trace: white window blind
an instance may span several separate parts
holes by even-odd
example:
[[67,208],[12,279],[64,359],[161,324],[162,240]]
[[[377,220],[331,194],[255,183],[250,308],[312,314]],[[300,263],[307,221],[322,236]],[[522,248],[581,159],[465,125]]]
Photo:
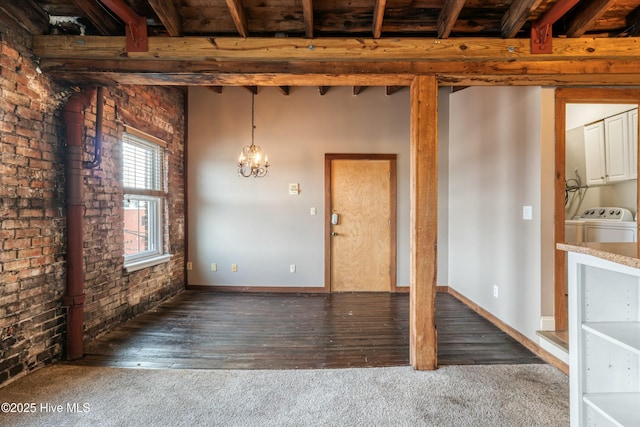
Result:
[[162,190],[162,149],[157,145],[146,141],[135,135],[125,132],[123,135],[123,184],[125,188],[151,190]]

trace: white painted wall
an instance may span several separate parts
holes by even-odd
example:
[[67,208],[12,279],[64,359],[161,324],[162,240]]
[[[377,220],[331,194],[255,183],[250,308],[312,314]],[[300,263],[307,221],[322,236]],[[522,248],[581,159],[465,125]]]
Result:
[[[553,169],[548,163],[554,140],[549,135],[550,126],[542,126],[542,117],[550,117],[545,110],[553,99],[539,87],[472,87],[450,94],[449,191],[449,285],[515,329],[535,341],[542,313],[542,288],[553,287],[552,271],[548,261],[543,261],[543,253],[554,250],[547,234],[543,234],[541,214],[548,215],[553,188],[541,188],[549,179],[545,176]],[[525,221],[522,217],[524,205],[533,206],[533,220]],[[499,298],[493,298],[493,285],[499,287]],[[546,290],[546,299],[552,297],[553,292]]]
[[[324,153],[396,153],[398,170],[398,237],[397,284],[409,286],[409,88],[387,97],[383,87],[369,88],[357,96],[352,96],[352,87],[332,87],[325,96],[319,96],[317,88],[292,88],[289,96],[284,96],[274,88],[262,88],[255,98],[256,142],[268,154],[271,165],[268,177],[260,179],[241,178],[237,175],[235,163],[242,146],[251,143],[251,95],[245,88],[225,88],[221,95],[203,88],[191,87],[189,92],[188,145],[188,179],[189,259],[193,264],[193,270],[188,273],[188,282],[192,285],[323,287],[324,280]],[[300,183],[301,193],[297,196],[288,195],[288,183]],[[297,273],[289,273],[289,264],[297,265]],[[231,273],[231,263],[238,264],[238,273]],[[309,215],[311,207],[317,207],[318,216]],[[212,272],[209,265],[217,262],[218,272]]]

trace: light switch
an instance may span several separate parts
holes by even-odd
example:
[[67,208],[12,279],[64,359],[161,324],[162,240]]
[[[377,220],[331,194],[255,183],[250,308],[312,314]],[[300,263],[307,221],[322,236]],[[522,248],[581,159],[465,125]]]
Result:
[[317,215],[317,209],[315,207],[311,207],[313,208],[310,208],[310,215],[314,216]]
[[532,220],[532,206],[523,206],[523,220]]
[[290,184],[289,185],[289,195],[298,195],[299,193],[299,184],[297,183],[292,183]]

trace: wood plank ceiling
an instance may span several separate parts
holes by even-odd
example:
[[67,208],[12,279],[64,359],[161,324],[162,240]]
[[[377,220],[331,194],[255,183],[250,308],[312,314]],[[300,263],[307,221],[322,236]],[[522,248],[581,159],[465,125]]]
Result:
[[[550,85],[639,84],[637,61],[639,56],[640,0],[397,0],[2,0],[0,11],[12,16],[34,36],[34,52],[42,59],[41,68],[61,78],[143,84],[242,85],[266,84],[280,86],[307,84],[325,86],[336,84],[406,86],[416,74],[437,75],[441,85],[496,84],[546,84]],[[123,7],[143,20],[142,31],[149,35],[148,51],[135,52],[124,42],[125,28],[131,28],[119,11]],[[546,55],[533,51],[533,45],[548,40]]]

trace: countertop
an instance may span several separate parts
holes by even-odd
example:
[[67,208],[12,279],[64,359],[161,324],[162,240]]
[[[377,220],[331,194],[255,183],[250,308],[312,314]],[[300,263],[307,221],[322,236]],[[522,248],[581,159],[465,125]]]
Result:
[[594,256],[606,260],[634,268],[640,269],[640,259],[638,259],[638,243],[635,242],[623,243],[586,242],[584,243],[558,243],[557,248],[563,251],[580,253]]

